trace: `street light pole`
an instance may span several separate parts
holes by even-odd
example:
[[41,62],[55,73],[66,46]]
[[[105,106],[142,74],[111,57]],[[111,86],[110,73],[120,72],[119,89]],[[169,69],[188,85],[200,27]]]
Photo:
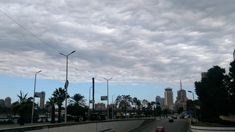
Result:
[[68,59],[69,55],[70,55],[76,52],[77,51],[74,51],[70,52],[70,53],[66,55],[62,53],[58,53],[61,55],[65,56],[66,58],[66,75],[65,86],[64,86],[66,94],[65,99],[65,123],[67,123],[67,97],[68,95],[67,90],[69,82],[68,79]]
[[36,86],[36,82],[37,74],[41,72],[41,70],[40,70],[35,73],[34,82],[34,87],[33,98],[32,109],[31,122],[32,124],[33,122],[34,112],[34,108],[35,96]]
[[194,103],[194,92],[189,90],[188,92],[192,94],[193,98],[193,102],[192,100],[193,104],[193,113],[195,118],[196,116]]
[[114,110],[113,109],[114,109],[113,96],[115,95],[112,95],[112,119],[114,118]]
[[90,95],[91,87],[89,87],[89,100],[88,102],[89,106],[89,110],[90,108]]
[[88,111],[88,115],[90,118],[91,113],[90,115],[91,112],[90,105],[91,101],[90,103],[91,99],[90,100],[91,95],[91,88],[93,87],[89,87],[89,98],[88,105],[89,103]]
[[109,120],[109,107],[108,109],[109,103],[109,80],[113,79],[112,78],[106,79],[108,78],[104,78],[107,82],[107,116]]

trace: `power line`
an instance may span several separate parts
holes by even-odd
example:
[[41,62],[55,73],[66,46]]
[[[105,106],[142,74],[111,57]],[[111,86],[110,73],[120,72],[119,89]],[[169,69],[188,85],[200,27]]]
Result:
[[[13,18],[1,9],[0,8],[0,12],[8,18],[13,22],[19,26],[20,28],[29,33],[35,38],[42,43],[48,46],[49,47],[54,49],[54,47],[53,47],[45,41],[41,39],[35,34],[26,28],[21,24],[19,23]],[[60,53],[56,48],[55,50],[59,53]]]

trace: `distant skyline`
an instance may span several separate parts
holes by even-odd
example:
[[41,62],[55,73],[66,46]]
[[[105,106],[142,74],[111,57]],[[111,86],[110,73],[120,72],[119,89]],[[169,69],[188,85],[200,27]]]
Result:
[[[146,99],[150,101],[155,101],[156,96],[160,96],[164,98],[164,91],[166,87],[162,84],[157,85],[153,83],[147,83],[149,84],[141,83],[132,84],[126,83],[113,83],[111,80],[109,84],[110,94],[110,103],[112,103],[112,95],[113,97],[113,102],[117,96],[120,95],[131,95],[131,97],[136,97],[142,100]],[[1,92],[1,98],[4,99],[7,97],[11,97],[12,101],[13,102],[18,100],[17,94],[19,94],[21,90],[24,94],[28,93],[28,97],[31,97],[33,92],[33,86],[34,78],[29,78],[13,76],[4,75],[4,76],[0,75],[0,79],[2,84],[1,89],[5,89]],[[53,80],[46,80],[42,79],[38,76],[36,92],[46,91],[46,101],[48,101],[48,98],[51,97],[53,92],[56,88],[63,87],[64,83],[64,82],[57,81]],[[88,104],[89,96],[89,89],[91,86],[91,82],[89,83],[80,83],[70,84],[69,87],[68,91],[70,95],[71,96],[75,94],[75,93],[79,93],[84,96],[85,96],[86,101]],[[102,96],[106,95],[106,82],[102,83],[103,82],[97,82],[95,86],[96,93],[95,96],[96,102],[102,102],[106,104],[106,101],[102,101],[100,100],[100,96]],[[174,96],[173,94],[174,101],[176,98],[176,92],[181,89],[180,88],[179,83],[178,86],[172,87],[170,88],[173,88]],[[187,91],[188,90],[192,90],[193,89],[189,86],[185,86]],[[39,103],[39,98],[37,98],[35,103]],[[192,98],[190,94],[187,97]],[[10,82],[14,82],[15,83],[10,83]]]
[[[136,96],[141,99],[147,99],[153,101],[157,95],[163,96],[165,87],[169,87],[173,88],[174,100],[176,99],[176,91],[179,90],[179,81],[182,80],[183,85],[183,89],[194,91],[194,82],[201,79],[201,72],[206,72],[211,66],[218,65],[227,69],[230,63],[233,59],[233,53],[235,46],[235,18],[234,14],[235,8],[235,0],[227,0],[223,1],[219,0],[208,1],[202,0],[193,1],[177,0],[125,0],[113,1],[107,0],[99,1],[67,0],[54,0],[48,1],[44,0],[22,1],[0,0],[0,7],[0,91],[1,89],[0,98],[11,97],[13,101],[16,100],[16,96],[21,90],[25,93],[32,97],[34,73],[41,69],[42,71],[38,76],[37,91],[46,91],[46,100],[56,88],[64,86],[65,78],[65,58],[58,53],[67,54],[76,49],[76,52],[69,57],[69,94],[82,93],[88,100],[88,93],[92,77],[96,78],[97,101],[100,95],[106,95],[106,82],[103,78],[113,78],[110,82],[110,102],[112,94],[116,95],[129,94],[132,96]],[[186,94],[190,98],[191,94]]]

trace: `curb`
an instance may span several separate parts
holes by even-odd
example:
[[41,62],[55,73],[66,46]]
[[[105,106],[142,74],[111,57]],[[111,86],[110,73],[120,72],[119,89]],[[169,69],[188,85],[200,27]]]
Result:
[[191,125],[191,132],[235,132],[235,127],[209,127],[199,126],[195,126]]

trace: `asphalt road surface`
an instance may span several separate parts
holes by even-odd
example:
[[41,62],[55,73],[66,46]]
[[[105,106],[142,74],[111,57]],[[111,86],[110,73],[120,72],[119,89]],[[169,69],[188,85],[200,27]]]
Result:
[[169,122],[168,119],[164,119],[160,120],[157,120],[143,124],[142,126],[130,132],[155,132],[157,127],[157,126],[161,126],[165,127],[165,131],[168,132],[189,132],[189,121],[186,119],[174,119],[174,122]]

